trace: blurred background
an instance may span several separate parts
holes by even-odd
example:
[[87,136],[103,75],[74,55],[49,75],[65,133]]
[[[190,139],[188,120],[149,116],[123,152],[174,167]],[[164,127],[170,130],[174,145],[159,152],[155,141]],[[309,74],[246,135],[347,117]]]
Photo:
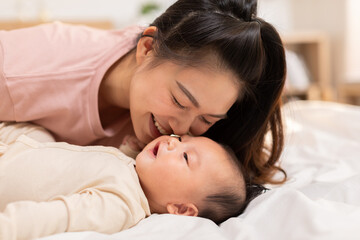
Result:
[[[360,43],[360,19],[357,15],[360,11],[360,0],[259,0],[259,8],[258,15],[274,25],[280,32],[287,50],[288,74],[286,89],[284,99],[304,99],[334,101],[360,105]],[[174,0],[43,0],[0,0],[0,29],[7,30],[35,25],[40,23],[58,20],[71,23],[82,24],[105,29],[118,29],[131,24],[147,25],[158,15],[174,2]]]

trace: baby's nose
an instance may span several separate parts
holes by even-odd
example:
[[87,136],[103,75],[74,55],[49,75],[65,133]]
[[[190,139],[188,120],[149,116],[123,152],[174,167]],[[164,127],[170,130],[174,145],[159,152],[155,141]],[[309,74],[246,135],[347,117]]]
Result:
[[174,150],[178,141],[177,138],[172,138],[174,137],[170,138],[169,137],[167,149],[170,151]]

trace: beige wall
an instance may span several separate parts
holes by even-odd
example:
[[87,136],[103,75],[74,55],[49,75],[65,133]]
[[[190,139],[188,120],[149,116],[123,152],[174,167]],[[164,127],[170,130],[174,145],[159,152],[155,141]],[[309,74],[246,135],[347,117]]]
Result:
[[360,9],[360,0],[347,0],[347,7],[346,24],[345,59],[345,80],[352,82],[360,82],[360,19],[359,15]]
[[[138,23],[140,16],[140,9],[143,3],[152,2],[158,3],[162,11],[174,2],[176,0],[93,0],[0,0],[0,21],[12,21],[16,20],[29,21],[34,21],[45,20],[50,21],[54,20],[73,21],[77,21],[81,22],[88,21],[111,21],[115,27],[120,28],[132,24]],[[141,19],[139,23],[143,23],[143,19]]]
[[[345,69],[347,69],[345,66],[346,24],[347,22],[346,18],[347,14],[346,4],[347,0],[259,0],[259,16],[274,24],[281,33],[297,31],[321,31],[326,33],[330,39],[330,48],[331,66],[330,81],[335,87],[339,81],[340,82],[345,81]],[[359,0],[353,0],[359,2]]]
[[344,81],[345,77],[344,71],[345,71],[344,59],[346,28],[346,0],[291,0],[291,10],[292,14],[293,30],[320,30],[326,32],[330,38],[331,64],[332,70],[331,75],[332,77],[331,82],[335,85],[339,82]]

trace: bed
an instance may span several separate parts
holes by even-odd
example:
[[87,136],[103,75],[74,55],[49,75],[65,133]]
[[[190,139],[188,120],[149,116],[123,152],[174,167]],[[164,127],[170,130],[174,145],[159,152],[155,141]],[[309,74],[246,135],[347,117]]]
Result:
[[176,240],[185,239],[229,240],[234,239],[239,240],[290,239],[327,239],[360,239],[360,107],[336,103],[313,101],[295,101],[284,105],[284,115],[286,130],[286,141],[281,164],[288,174],[289,180],[282,186],[267,186],[271,189],[252,201],[243,214],[237,217],[229,219],[219,226],[206,219],[171,215],[152,215],[131,229],[111,235],[92,232],[64,233],[41,238],[41,240],[104,240],[133,239],[137,240],[156,239]]

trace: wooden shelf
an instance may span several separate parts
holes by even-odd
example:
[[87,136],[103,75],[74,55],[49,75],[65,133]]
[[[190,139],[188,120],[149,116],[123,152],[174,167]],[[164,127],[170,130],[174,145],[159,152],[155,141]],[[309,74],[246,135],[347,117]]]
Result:
[[284,94],[287,96],[295,96],[299,94],[303,94],[305,99],[314,100],[334,100],[333,88],[331,83],[330,64],[330,51],[329,40],[326,34],[319,32],[311,31],[313,32],[298,32],[283,34],[282,37],[283,42],[286,49],[293,51],[304,59],[308,71],[310,75],[310,85],[308,89],[304,91],[298,92],[294,90],[289,90]]
[[353,104],[360,105],[360,82],[346,82],[342,83],[337,86],[338,88],[339,101],[344,103],[348,103]]
[[307,100],[322,100],[321,92],[319,87],[317,84],[313,83],[305,90],[289,89],[290,88],[285,89],[284,95],[284,99],[282,100],[286,101],[294,98],[298,99]]

